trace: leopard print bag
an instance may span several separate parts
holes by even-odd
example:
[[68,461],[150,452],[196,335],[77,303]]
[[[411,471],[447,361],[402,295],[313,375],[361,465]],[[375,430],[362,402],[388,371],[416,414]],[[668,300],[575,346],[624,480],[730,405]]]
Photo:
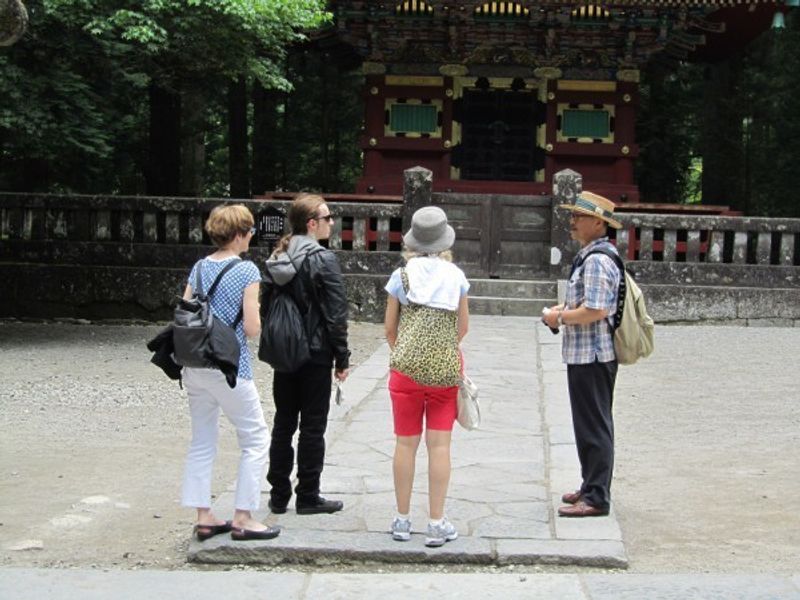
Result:
[[[458,385],[460,380],[461,365],[457,337],[457,311],[434,308],[409,302],[401,307],[396,344],[390,355],[390,368],[400,372],[422,385],[447,387]],[[401,277],[406,298],[410,290],[407,272],[401,267]]]

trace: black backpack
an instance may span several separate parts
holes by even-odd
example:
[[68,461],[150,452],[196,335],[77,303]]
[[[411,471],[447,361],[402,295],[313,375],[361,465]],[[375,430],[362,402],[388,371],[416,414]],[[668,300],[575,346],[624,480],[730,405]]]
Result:
[[240,348],[235,329],[244,315],[241,307],[232,327],[227,325],[212,313],[209,301],[223,276],[242,260],[237,258],[226,265],[216,277],[207,293],[203,293],[201,273],[201,262],[196,269],[196,278],[192,298],[188,300],[182,298],[174,311],[174,320],[172,326],[175,362],[183,367],[223,369],[224,365],[230,369],[234,364],[237,370],[240,356]]
[[[258,355],[260,360],[268,363],[277,372],[293,373],[297,371],[311,359],[310,345],[311,334],[308,330],[308,318],[309,307],[298,300],[298,293],[296,286],[301,285],[300,278],[304,276],[304,268],[307,264],[308,254],[298,268],[295,264],[296,276],[284,285],[277,285],[267,270],[265,280],[273,286],[263,318]],[[313,283],[310,283],[313,296]]]

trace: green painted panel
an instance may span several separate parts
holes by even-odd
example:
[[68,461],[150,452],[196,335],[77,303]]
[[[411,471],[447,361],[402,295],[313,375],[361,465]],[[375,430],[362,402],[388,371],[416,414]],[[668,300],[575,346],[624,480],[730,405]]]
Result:
[[562,117],[562,136],[570,138],[580,137],[595,138],[608,138],[610,123],[608,111],[600,110],[564,110]]
[[391,104],[390,127],[392,131],[397,132],[434,133],[437,129],[437,107],[433,105],[403,104]]

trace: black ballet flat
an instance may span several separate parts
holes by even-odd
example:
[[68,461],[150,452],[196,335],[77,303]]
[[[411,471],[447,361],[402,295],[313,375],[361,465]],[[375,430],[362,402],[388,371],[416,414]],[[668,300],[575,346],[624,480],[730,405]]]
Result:
[[219,525],[204,525],[198,524],[194,526],[194,533],[199,541],[204,541],[214,536],[221,534],[230,532],[232,529],[232,521],[227,521],[223,524]]
[[265,540],[276,538],[280,533],[281,529],[277,526],[268,526],[266,530],[260,531],[251,530],[240,528],[232,528],[231,533],[231,538],[236,541]]

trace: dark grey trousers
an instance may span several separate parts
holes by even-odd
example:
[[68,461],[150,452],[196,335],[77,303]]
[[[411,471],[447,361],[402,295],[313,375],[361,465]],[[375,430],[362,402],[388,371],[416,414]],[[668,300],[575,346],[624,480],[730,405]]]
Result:
[[576,445],[581,466],[582,485],[580,489],[587,504],[602,509],[608,509],[610,504],[610,490],[613,471],[614,453],[614,427],[612,414],[613,394],[618,365],[616,360],[612,362],[568,365],[567,375]]

